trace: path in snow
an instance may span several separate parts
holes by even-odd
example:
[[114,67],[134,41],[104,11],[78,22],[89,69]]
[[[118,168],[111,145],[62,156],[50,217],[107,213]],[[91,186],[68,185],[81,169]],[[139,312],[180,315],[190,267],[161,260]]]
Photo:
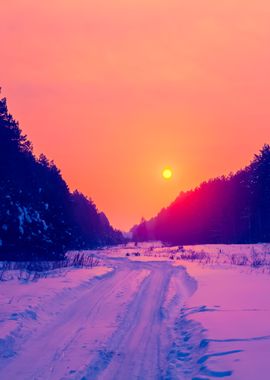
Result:
[[174,357],[172,355],[176,331],[175,322],[180,312],[180,307],[187,294],[195,290],[195,284],[182,267],[175,267],[167,262],[133,262],[121,258],[112,260],[115,270],[102,278],[91,281],[47,302],[46,307],[51,315],[46,319],[38,318],[33,331],[13,357],[6,359],[6,363],[0,371],[0,379],[39,380],[80,379],[118,379],[173,379],[173,365],[169,359]]
[[[232,380],[269,380],[270,327],[269,274],[263,274],[263,267],[256,270],[229,265],[204,266],[186,261],[168,259],[175,248],[150,248],[142,244],[140,257],[135,256],[138,247],[115,248],[97,253],[102,265],[91,269],[74,269],[61,273],[55,272],[37,282],[5,281],[0,283],[0,379],[7,380],[197,380],[228,378]],[[239,246],[240,252],[251,251],[247,247]]]

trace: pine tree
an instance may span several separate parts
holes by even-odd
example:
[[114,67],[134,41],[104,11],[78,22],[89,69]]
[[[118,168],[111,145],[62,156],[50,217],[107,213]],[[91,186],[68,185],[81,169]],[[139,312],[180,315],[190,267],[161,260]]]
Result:
[[105,216],[101,217],[92,201],[77,192],[71,194],[67,185],[63,179],[60,171],[54,163],[42,155],[38,159],[34,156],[31,142],[23,135],[19,125],[8,112],[6,99],[0,99],[0,258],[11,259],[57,259],[62,257],[68,249],[92,248],[106,244],[113,244],[121,241],[122,235],[111,227]]

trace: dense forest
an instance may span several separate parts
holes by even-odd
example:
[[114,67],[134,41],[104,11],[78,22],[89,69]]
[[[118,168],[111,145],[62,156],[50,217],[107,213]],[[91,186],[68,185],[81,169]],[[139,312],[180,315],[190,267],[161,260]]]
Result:
[[92,248],[122,242],[122,234],[112,228],[104,213],[100,213],[92,201],[77,191],[71,193],[58,168],[43,155],[37,158],[33,153],[32,144],[22,132],[18,124],[8,112],[6,99],[0,99],[0,259],[57,259],[62,257],[67,250]]
[[233,174],[209,180],[193,190],[181,193],[178,197],[168,208],[162,209],[158,215],[149,221],[144,220],[132,229],[133,238],[137,241],[158,240],[172,244],[232,243],[245,243],[270,242],[270,145],[264,145],[259,154],[255,155],[249,166]]

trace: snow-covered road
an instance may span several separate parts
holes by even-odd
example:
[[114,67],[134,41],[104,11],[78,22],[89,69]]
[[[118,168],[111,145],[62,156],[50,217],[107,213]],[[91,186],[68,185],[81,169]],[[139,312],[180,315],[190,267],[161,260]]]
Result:
[[[132,262],[121,258],[113,260],[114,270],[101,279],[97,279],[84,283],[71,291],[49,299],[42,307],[50,311],[49,317],[46,321],[38,318],[30,335],[23,343],[16,353],[8,359],[0,372],[0,379],[18,379],[23,380],[36,379],[128,379],[157,379],[165,377],[168,370],[168,358],[173,332],[169,327],[173,327],[173,320],[188,289],[188,277],[182,267],[174,267],[168,262]],[[185,280],[187,285],[185,290]]]
[[234,380],[269,380],[270,324],[269,274],[240,269],[236,267],[208,266],[204,267],[195,263],[169,259],[170,253],[161,257],[159,248],[150,251],[140,246],[141,256],[135,257],[135,251],[126,258],[126,248],[97,253],[101,259],[101,265],[92,269],[72,269],[61,275],[53,275],[34,282],[23,282],[13,280],[0,283],[0,380],[7,380],[170,380],[201,380],[228,377]]

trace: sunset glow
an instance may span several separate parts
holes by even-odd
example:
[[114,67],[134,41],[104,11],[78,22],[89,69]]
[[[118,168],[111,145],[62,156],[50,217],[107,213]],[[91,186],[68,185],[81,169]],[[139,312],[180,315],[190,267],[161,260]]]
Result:
[[[270,84],[269,67],[270,30],[269,25],[270,2],[264,0],[192,1],[160,0],[129,1],[117,0],[50,0],[46,1],[26,0],[2,1],[0,30],[2,41],[0,66],[2,95],[8,98],[9,110],[19,121],[22,129],[33,143],[36,154],[44,153],[57,164],[71,189],[77,188],[92,198],[100,209],[104,211],[114,226],[126,230],[139,221],[141,217],[150,218],[175,199],[180,192],[194,187],[206,179],[234,171],[248,164],[253,154],[269,141],[270,112],[269,101]],[[170,162],[173,168],[181,168],[181,182],[175,171],[171,181],[164,182],[161,172],[165,162]]]

